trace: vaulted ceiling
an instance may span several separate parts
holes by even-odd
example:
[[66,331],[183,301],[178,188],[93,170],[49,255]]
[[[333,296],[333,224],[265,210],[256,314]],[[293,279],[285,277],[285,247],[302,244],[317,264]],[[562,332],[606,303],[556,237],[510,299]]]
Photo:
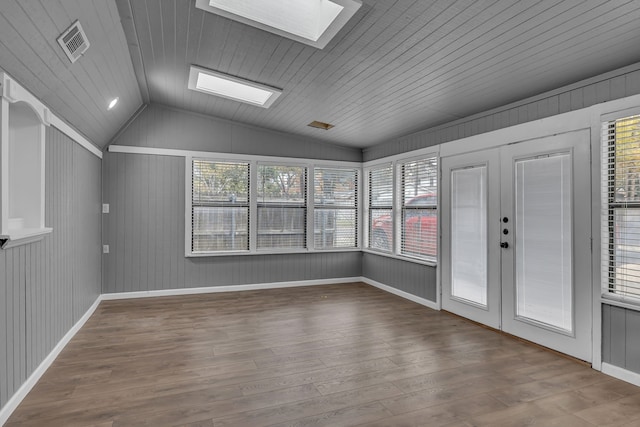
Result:
[[[533,1],[481,0],[363,0],[363,6],[331,42],[321,50],[197,9],[194,0],[3,0],[0,4],[0,67],[16,78],[58,113],[100,146],[104,146],[142,104],[150,102],[355,147],[365,147],[556,88],[640,61],[640,2],[632,0],[547,0]],[[283,94],[269,110],[190,91],[187,86],[189,67],[193,64],[283,89]],[[54,39],[78,18],[92,43],[88,53],[72,65],[66,58]],[[316,119],[336,126],[327,131],[306,126]],[[107,112],[105,103],[116,95],[122,100],[116,109]]]

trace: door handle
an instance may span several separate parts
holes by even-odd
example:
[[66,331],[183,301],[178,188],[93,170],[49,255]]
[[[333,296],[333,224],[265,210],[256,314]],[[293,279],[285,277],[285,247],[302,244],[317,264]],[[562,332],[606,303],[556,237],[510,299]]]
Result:
[[501,242],[500,245],[500,247],[505,249],[509,247],[509,246],[508,242]]

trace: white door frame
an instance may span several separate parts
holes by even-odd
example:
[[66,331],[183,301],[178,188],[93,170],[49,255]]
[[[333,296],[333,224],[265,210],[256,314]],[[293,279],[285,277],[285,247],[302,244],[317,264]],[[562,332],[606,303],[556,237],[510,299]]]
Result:
[[[496,202],[495,193],[502,191],[510,192],[512,183],[508,186],[503,185],[498,177],[497,185],[495,180],[500,171],[510,171],[512,166],[505,167],[506,162],[513,162],[512,158],[504,159],[492,169],[490,158],[504,157],[514,153],[528,157],[547,152],[570,151],[572,155],[573,174],[572,207],[574,269],[572,275],[574,286],[583,286],[582,292],[574,292],[574,333],[579,335],[579,345],[558,344],[553,340],[541,339],[549,346],[584,360],[591,361],[593,357],[593,339],[591,331],[593,316],[589,308],[592,304],[591,281],[591,250],[590,168],[584,167],[590,160],[590,139],[589,130],[584,129],[522,142],[529,144],[505,144],[499,147],[441,158],[442,211],[441,218],[442,231],[441,250],[442,269],[440,286],[442,295],[442,308],[459,314],[498,329],[505,329],[504,321],[509,324],[507,332],[516,334],[532,341],[541,341],[540,336],[553,335],[542,331],[538,325],[527,324],[523,329],[519,326],[514,331],[513,324],[514,301],[510,301],[509,318],[505,318],[504,298],[513,299],[514,292],[511,288],[507,293],[501,289],[503,271],[498,273],[498,288],[501,293],[498,298],[493,293],[493,301],[500,301],[500,314],[496,322],[495,314],[485,316],[475,308],[476,314],[456,302],[452,302],[448,284],[451,279],[450,265],[451,237],[450,223],[451,201],[450,172],[458,168],[486,163],[489,183],[488,194],[490,198],[488,227],[494,224],[493,230],[488,230],[487,242],[488,257],[496,256],[495,251],[500,246],[500,218],[506,216],[512,220],[514,210],[512,195],[498,194]],[[511,206],[502,206],[501,200],[511,200]],[[498,260],[502,260],[502,254],[497,253]],[[495,268],[489,265],[488,274]],[[512,243],[512,238],[504,239]],[[487,283],[492,286],[492,279]],[[537,336],[535,331],[541,331]]]

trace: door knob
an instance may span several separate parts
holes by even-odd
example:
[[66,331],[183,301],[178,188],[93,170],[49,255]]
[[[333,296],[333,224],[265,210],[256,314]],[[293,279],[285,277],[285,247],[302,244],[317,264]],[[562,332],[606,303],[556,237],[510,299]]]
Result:
[[505,249],[509,247],[509,246],[508,242],[501,242],[500,245],[500,247]]

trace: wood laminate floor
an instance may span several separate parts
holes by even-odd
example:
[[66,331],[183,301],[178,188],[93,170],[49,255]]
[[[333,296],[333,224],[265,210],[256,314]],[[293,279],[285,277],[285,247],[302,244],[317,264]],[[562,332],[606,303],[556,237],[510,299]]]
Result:
[[242,426],[525,426],[640,426],[640,388],[602,374],[572,360],[494,332],[447,313],[434,311],[361,283],[103,302],[10,418],[6,426]]

